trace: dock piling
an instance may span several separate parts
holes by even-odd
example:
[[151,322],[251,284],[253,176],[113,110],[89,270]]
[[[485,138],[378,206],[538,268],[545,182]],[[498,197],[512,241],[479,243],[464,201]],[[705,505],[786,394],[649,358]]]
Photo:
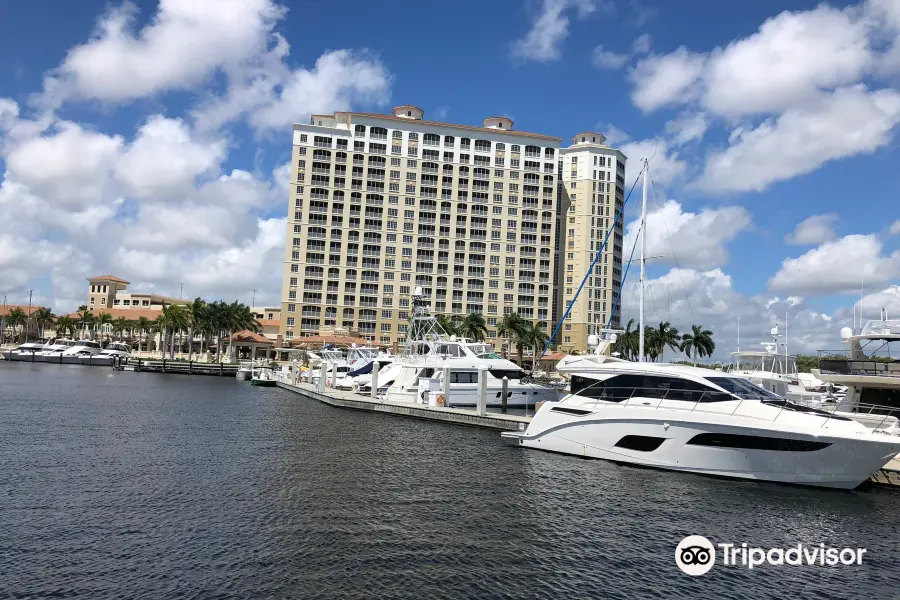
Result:
[[442,393],[445,399],[445,405],[450,407],[450,370],[449,366],[444,366],[442,376]]
[[321,366],[320,372],[320,376],[318,388],[319,393],[324,394],[326,385],[327,369],[327,365],[326,361],[322,361]]
[[479,367],[478,372],[478,392],[477,409],[476,414],[479,416],[485,416],[487,413],[487,378],[488,370],[483,367]]
[[373,400],[377,400],[378,396],[378,386],[379,364],[377,361],[373,361],[372,367],[371,386],[371,396]]
[[505,375],[501,380],[501,403],[502,413],[505,414],[507,413],[508,396],[508,379]]

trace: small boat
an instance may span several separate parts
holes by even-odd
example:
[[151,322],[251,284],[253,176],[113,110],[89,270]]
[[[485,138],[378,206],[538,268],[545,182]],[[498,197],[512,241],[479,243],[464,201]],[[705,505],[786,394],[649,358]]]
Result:
[[255,386],[270,387],[274,387],[277,383],[274,370],[268,367],[258,367],[252,370],[251,385]]

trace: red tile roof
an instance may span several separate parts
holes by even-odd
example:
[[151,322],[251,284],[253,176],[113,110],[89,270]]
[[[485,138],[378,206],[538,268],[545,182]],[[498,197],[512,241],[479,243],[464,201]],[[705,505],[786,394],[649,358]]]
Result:
[[89,278],[88,279],[89,282],[98,281],[110,281],[120,283],[129,284],[131,283],[120,278],[110,275],[104,275],[102,276],[97,276]]
[[[95,317],[101,313],[107,313],[111,315],[113,319],[124,318],[128,320],[136,320],[141,317],[145,317],[152,321],[162,314],[161,310],[156,310],[144,308],[105,308],[101,307],[89,312]],[[77,311],[66,315],[73,318],[77,318],[79,314]]]
[[8,304],[6,305],[0,304],[0,316],[5,316],[11,311],[15,309],[21,309],[27,317],[32,314],[36,311],[44,307],[41,306],[33,306],[24,305]]
[[257,322],[263,327],[280,327],[280,321],[276,319],[268,320],[270,319],[257,319]]
[[273,342],[261,335],[248,330],[243,330],[234,334],[231,338],[233,342],[245,342],[271,345]]

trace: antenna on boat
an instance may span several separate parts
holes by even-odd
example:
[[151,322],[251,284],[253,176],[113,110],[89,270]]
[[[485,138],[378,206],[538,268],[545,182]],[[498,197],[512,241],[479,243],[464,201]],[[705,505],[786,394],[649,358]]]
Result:
[[639,362],[644,362],[645,335],[644,330],[644,296],[645,274],[646,236],[646,225],[647,197],[649,169],[649,160],[645,158],[644,163],[642,189],[642,200],[640,230],[641,241],[640,262],[639,314],[639,347],[638,352],[639,358]]
[[740,352],[740,317],[738,314],[737,321],[738,330],[737,333],[737,352]]

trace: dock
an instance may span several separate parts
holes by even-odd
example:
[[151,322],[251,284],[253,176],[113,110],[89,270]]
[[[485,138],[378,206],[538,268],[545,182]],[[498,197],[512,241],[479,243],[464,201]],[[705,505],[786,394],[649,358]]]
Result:
[[213,363],[179,360],[172,361],[164,359],[160,360],[152,360],[136,358],[131,358],[127,361],[115,366],[116,370],[126,370],[138,372],[169,373],[176,374],[235,377],[240,366],[235,363]]
[[896,487],[900,487],[900,457],[895,457],[881,469],[871,476],[870,481],[875,484]]
[[295,384],[279,381],[276,386],[296,393],[308,399],[318,401],[333,407],[391,414],[407,417],[503,431],[515,431],[524,430],[532,418],[527,416],[492,413],[479,414],[476,410],[430,406],[416,403],[390,402],[373,398],[349,391],[327,388],[324,394],[317,391],[314,385],[307,383],[299,383]]

